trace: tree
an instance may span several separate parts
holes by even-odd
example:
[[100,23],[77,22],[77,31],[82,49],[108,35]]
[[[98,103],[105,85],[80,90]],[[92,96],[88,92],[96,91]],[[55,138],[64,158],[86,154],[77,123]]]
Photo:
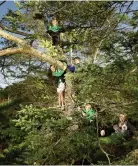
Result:
[[[61,24],[66,24],[63,36],[64,42],[60,44],[68,43],[68,37],[72,38],[72,42],[68,44],[72,46],[73,52],[77,51],[81,54],[80,57],[84,57],[85,61],[78,71],[72,74],[70,73],[67,74],[67,81],[73,80],[73,88],[75,92],[75,96],[71,96],[77,107],[84,107],[84,102],[90,102],[98,113],[98,117],[96,119],[96,123],[88,124],[88,122],[81,118],[81,112],[74,108],[72,114],[72,120],[66,117],[64,113],[55,109],[49,109],[47,104],[45,109],[42,105],[37,106],[39,101],[44,96],[51,93],[51,98],[53,86],[50,86],[51,82],[48,79],[45,87],[38,77],[38,83],[36,80],[37,77],[27,77],[26,81],[15,84],[7,89],[11,93],[19,89],[15,94],[18,96],[22,94],[28,97],[27,100],[31,101],[33,105],[21,107],[18,111],[13,119],[12,124],[16,129],[22,129],[17,140],[18,133],[11,135],[9,145],[6,146],[7,150],[2,153],[5,156],[3,162],[7,163],[8,156],[15,150],[22,150],[17,155],[17,160],[21,162],[19,154],[26,156],[25,164],[32,164],[35,162],[39,164],[68,164],[73,163],[71,159],[78,160],[83,160],[87,159],[94,164],[107,164],[111,162],[116,162],[118,156],[122,161],[122,156],[119,152],[127,147],[123,153],[124,156],[133,149],[135,149],[134,145],[128,147],[129,143],[125,144],[122,140],[117,141],[106,138],[102,140],[98,136],[99,128],[111,125],[117,122],[118,118],[118,113],[127,113],[130,118],[134,121],[138,120],[137,113],[137,75],[135,71],[137,56],[132,48],[135,41],[131,40],[133,35],[135,40],[137,35],[135,32],[124,32],[124,27],[120,29],[119,25],[123,23],[130,25],[130,18],[128,15],[131,9],[132,2],[44,2],[22,2],[17,4],[20,9],[18,12],[9,12],[2,22],[2,28],[8,31],[23,35],[25,39],[21,39],[9,34],[0,29],[0,35],[6,39],[7,47],[14,44],[14,48],[9,48],[1,50],[0,54],[2,58],[13,54],[15,59],[15,64],[18,62],[17,57],[22,61],[22,57],[25,62],[31,62],[40,59],[48,62],[62,68],[63,64],[59,61],[61,57],[52,58],[51,55],[55,53],[51,45],[49,37],[45,31],[45,25],[50,17],[56,15]],[[44,47],[49,47],[49,54],[39,52],[30,46],[30,41],[36,38],[41,41]],[[54,95],[52,100],[48,100],[48,104],[54,104]],[[28,91],[30,84],[33,84],[32,89]],[[24,58],[22,54],[29,55],[28,58]],[[11,163],[15,162],[20,164],[20,162],[8,160]],[[13,41],[7,44],[7,39]],[[33,99],[33,93],[37,95]],[[112,156],[111,158],[110,154],[112,148]],[[9,60],[6,61],[12,66]],[[24,89],[19,88],[24,85]],[[30,67],[35,66],[31,63]],[[34,93],[30,92],[33,88]],[[12,59],[14,57],[8,56]],[[35,68],[33,72],[37,70]]]
[[[17,3],[17,7],[22,9],[13,13],[10,9],[6,17],[2,21],[3,24],[8,24],[8,28],[3,25],[1,27],[6,30],[15,33],[25,36],[30,39],[34,38],[38,38],[43,39],[45,36],[45,32],[44,23],[48,21],[47,19],[51,16],[56,15],[61,22],[69,22],[65,28],[65,32],[74,30],[73,33],[65,33],[66,39],[67,41],[68,36],[72,34],[72,41],[77,39],[77,43],[76,47],[80,47],[81,51],[86,50],[86,43],[87,45],[87,50],[89,50],[89,54],[92,54],[92,58],[95,62],[101,46],[105,39],[107,40],[107,36],[110,36],[113,32],[113,31],[118,25],[120,21],[116,13],[117,9],[124,7],[125,3],[111,2],[102,2],[98,3],[98,5],[94,2],[36,2],[23,2]],[[6,37],[6,39],[14,41],[14,42],[23,46],[23,48],[8,48],[0,52],[0,55],[15,54],[25,54],[37,57],[50,63],[58,66],[62,68],[63,64],[47,55],[41,54],[33,48],[29,46],[27,42],[7,34],[1,31],[0,35],[3,37]],[[71,8],[69,13],[65,12],[67,7]],[[126,10],[132,5],[132,3],[128,3],[128,7]],[[38,14],[42,16],[37,19]],[[33,30],[33,34],[28,32]],[[29,14],[29,18],[25,16]],[[73,14],[76,17],[72,17]],[[21,32],[22,29],[25,32]],[[92,37],[90,41],[90,36]],[[50,51],[52,48],[50,46]],[[29,58],[30,62],[32,60]]]

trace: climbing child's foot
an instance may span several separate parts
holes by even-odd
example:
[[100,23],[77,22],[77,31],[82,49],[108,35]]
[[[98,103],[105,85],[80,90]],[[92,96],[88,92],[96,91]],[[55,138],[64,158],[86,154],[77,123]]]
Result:
[[63,111],[65,106],[63,105],[62,105],[61,108]]
[[61,108],[61,105],[57,105],[57,108]]

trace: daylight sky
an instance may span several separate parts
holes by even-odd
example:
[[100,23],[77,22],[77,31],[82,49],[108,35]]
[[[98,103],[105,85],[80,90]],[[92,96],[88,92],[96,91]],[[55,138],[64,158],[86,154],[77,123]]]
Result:
[[[2,17],[7,13],[8,9],[10,9],[14,11],[16,10],[16,7],[14,2],[16,1],[20,1],[21,0],[10,1],[6,0],[8,1],[4,3],[0,8],[0,21]],[[2,75],[0,73],[0,87],[5,87],[10,84],[14,82],[16,81],[14,80],[6,80],[6,83]],[[135,1],[132,7],[133,10],[138,9],[138,1]],[[1,3],[3,0],[0,0]],[[1,45],[0,47],[1,49]]]
[[[4,3],[0,8],[0,21],[2,17],[7,13],[8,9],[8,8],[14,10],[15,12],[16,8],[14,1],[8,1]],[[15,82],[12,80],[8,81],[10,80],[6,80],[2,77],[4,76],[0,74],[0,87],[4,87],[3,88],[7,86],[7,85],[13,83],[11,82]],[[1,3],[2,0],[0,0]],[[1,49],[1,45],[0,47]]]
[[[6,12],[7,14],[8,8],[13,10],[14,12],[16,9],[16,7],[14,1],[8,1],[4,3],[0,8],[0,18],[2,18],[2,17]],[[0,2],[2,1],[4,0],[0,0]]]

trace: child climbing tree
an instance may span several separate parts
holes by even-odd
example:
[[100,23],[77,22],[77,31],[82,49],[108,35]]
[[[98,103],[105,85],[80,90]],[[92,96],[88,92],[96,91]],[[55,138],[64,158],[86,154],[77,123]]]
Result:
[[[84,55],[88,50],[88,55],[84,57],[89,56],[90,60],[88,65],[84,63],[85,67],[82,71],[78,71],[71,75],[77,79],[75,87],[78,93],[75,97],[75,102],[85,102],[84,100],[88,99],[97,103],[100,107],[102,116],[99,116],[99,120],[104,120],[105,123],[114,121],[114,116],[116,112],[126,108],[126,105],[129,112],[137,113],[134,109],[137,109],[137,87],[135,86],[133,77],[129,73],[130,69],[129,67],[132,63],[133,59],[126,68],[126,74],[124,68],[122,70],[113,64],[114,60],[113,58],[118,59],[119,56],[122,56],[123,52],[119,52],[117,48],[117,55],[111,54],[106,54],[103,49],[108,50],[112,53],[115,51],[110,49],[112,44],[120,42],[116,37],[120,37],[117,25],[120,17],[116,17],[115,9],[117,5],[117,13],[125,10],[119,10],[119,6],[124,6],[126,2],[109,2],[110,9],[108,10],[102,9],[106,2],[101,2],[97,3],[88,1],[84,2],[81,1],[77,2],[48,2],[37,1],[37,10],[44,12],[60,15],[60,20],[74,26],[74,30],[77,38],[80,43],[79,52],[83,51]],[[23,111],[26,114],[22,117],[23,121],[20,128],[26,129],[25,125],[27,125],[30,129],[30,123],[28,126],[27,122],[31,122],[33,130],[31,128],[27,146],[30,146],[30,141],[32,145],[30,152],[33,152],[30,157],[38,157],[38,159],[43,160],[42,164],[70,164],[72,159],[83,158],[85,150],[85,157],[89,159],[94,164],[109,164],[106,160],[102,163],[100,155],[97,158],[95,163],[94,161],[95,156],[94,149],[99,154],[97,151],[97,140],[95,140],[96,136],[94,131],[86,137],[87,130],[80,127],[76,132],[73,132],[68,128],[70,124],[76,123],[79,117],[74,115],[69,123],[66,116],[60,118],[58,110],[43,110],[43,114],[40,116],[44,119],[41,130],[37,131],[34,128],[34,121],[32,121],[32,117],[36,118],[36,125],[38,122],[37,112],[41,114],[39,107],[34,113],[35,108],[31,107],[32,111],[29,110]],[[5,55],[16,54],[20,61],[22,61],[22,54],[30,55],[35,59],[40,58],[43,62],[46,61],[56,67],[52,74],[59,78],[63,74],[65,69],[63,63],[53,58],[47,53],[41,53],[31,47],[23,40],[0,31],[0,35],[8,40],[11,40],[20,45],[16,48],[12,48],[0,51],[0,55]],[[27,1],[32,4],[26,6],[31,8],[27,14],[27,18],[25,14],[21,14],[19,18],[16,17],[6,24],[10,27],[13,20],[13,29],[19,30],[21,26],[26,25],[25,32],[29,29],[32,32],[34,32],[33,36],[37,36],[46,40],[39,34],[40,30],[40,26],[37,21],[31,20],[31,13],[36,12],[34,7],[35,2]],[[93,55],[91,51],[98,47],[98,54],[102,53],[101,60],[106,59],[102,62],[109,62],[108,66],[104,65],[97,66],[100,64],[93,65],[92,63],[91,56]],[[93,111],[91,112],[91,106],[88,105],[83,113],[85,118],[89,121],[92,117]],[[60,40],[57,34],[56,38],[52,38],[53,44],[58,45]],[[59,85],[64,83],[61,78],[59,80]],[[63,105],[63,101],[60,95],[60,104]],[[125,64],[124,61],[120,61],[120,65]],[[31,117],[25,116],[31,112]],[[24,124],[24,116],[26,117],[26,122]],[[46,120],[45,114],[47,114],[48,120]],[[34,140],[34,132],[36,135],[36,139]],[[122,38],[125,33],[121,33]],[[30,35],[26,35],[27,40]],[[111,152],[111,148],[106,147]],[[29,162],[26,164],[31,164],[34,162]],[[50,85],[52,83],[48,80],[47,80]],[[74,107],[71,111],[75,111]],[[115,49],[114,44],[112,49]],[[57,89],[60,90],[60,85]],[[16,26],[19,22],[19,26]],[[69,97],[69,103],[71,100]],[[54,31],[59,32],[60,30]],[[121,43],[118,44],[122,46]],[[110,67],[112,67],[110,72]],[[71,87],[70,84],[67,85]]]
[[92,108],[91,104],[87,103],[85,106],[85,108],[82,112],[82,114],[87,120],[92,121],[93,121],[96,115],[96,113]]
[[54,46],[58,46],[60,42],[60,33],[62,29],[62,27],[58,25],[58,23],[56,18],[55,16],[52,20],[51,24],[48,28],[48,32],[52,38],[52,42]]
[[63,93],[65,89],[65,80],[64,76],[66,72],[67,65],[68,64],[64,63],[64,70],[62,70],[56,67],[51,65],[50,68],[52,72],[52,75],[56,77],[57,79],[57,86],[58,100],[58,105],[59,103],[58,107],[62,107],[60,108],[64,109],[64,98]]
[[60,108],[64,109],[64,100],[63,93],[65,89],[65,79],[64,78],[60,78],[58,82],[58,86],[57,90],[58,96],[58,100],[59,104],[58,107],[62,107]]

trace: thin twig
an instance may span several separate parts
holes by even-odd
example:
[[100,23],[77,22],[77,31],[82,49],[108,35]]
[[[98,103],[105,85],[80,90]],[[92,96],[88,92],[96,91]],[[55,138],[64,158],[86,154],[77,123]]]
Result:
[[1,6],[7,1],[5,0],[1,2],[0,5]]
[[105,151],[101,145],[99,138],[98,134],[99,136],[98,132],[99,133],[98,117],[98,114],[96,114],[96,124],[97,132],[97,136],[98,144],[101,150],[106,156],[108,160],[109,165],[111,165],[111,160],[110,162],[109,154]]

